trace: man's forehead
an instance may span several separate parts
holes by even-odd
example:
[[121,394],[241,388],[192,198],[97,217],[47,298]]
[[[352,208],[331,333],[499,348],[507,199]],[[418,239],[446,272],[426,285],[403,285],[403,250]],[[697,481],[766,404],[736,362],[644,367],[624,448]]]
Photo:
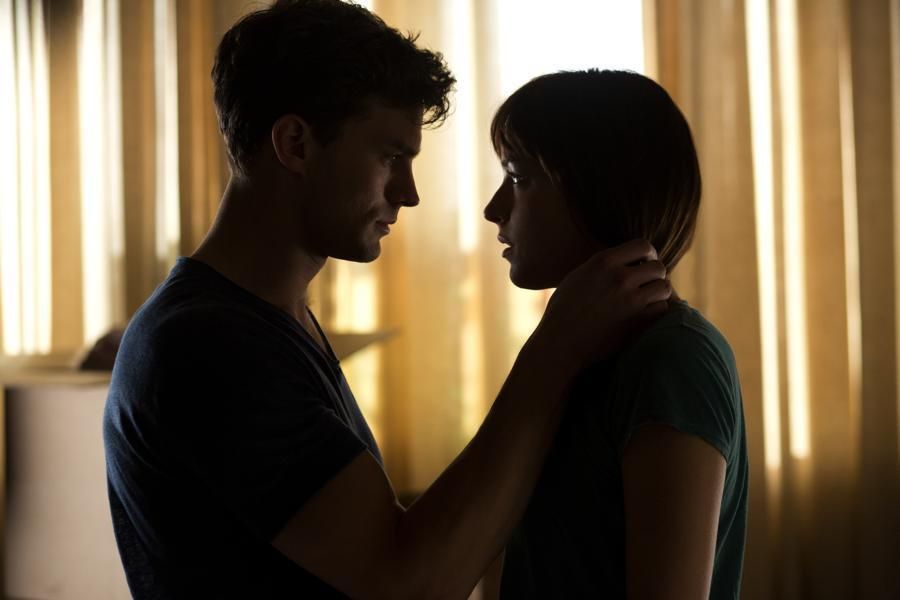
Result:
[[386,119],[406,122],[410,125],[421,129],[424,111],[421,107],[400,106],[377,99],[370,99],[363,100],[360,108],[351,119],[362,122],[379,121]]
[[403,149],[414,154],[418,152],[421,145],[423,116],[421,109],[399,108],[378,103],[369,106],[360,119],[360,126],[366,129],[382,143],[398,145],[403,147]]

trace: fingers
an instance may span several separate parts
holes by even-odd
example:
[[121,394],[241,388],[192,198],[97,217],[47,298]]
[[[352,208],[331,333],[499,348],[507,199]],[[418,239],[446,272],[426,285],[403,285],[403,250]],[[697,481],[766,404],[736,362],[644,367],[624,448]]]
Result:
[[667,275],[667,270],[664,264],[657,260],[651,260],[631,267],[627,267],[627,276],[629,279],[629,283],[635,287],[641,287],[655,281],[664,280]]
[[659,301],[646,305],[644,309],[635,316],[631,323],[632,327],[632,335],[638,335],[644,329],[651,325],[668,311],[669,305],[668,301]]
[[615,247],[605,249],[596,253],[568,275],[566,279],[577,280],[584,274],[593,277],[598,271],[614,271],[622,267],[636,267],[649,262],[658,262],[657,250],[645,239],[635,239]]
[[594,271],[598,268],[602,269],[615,267],[637,265],[645,262],[658,260],[656,249],[645,239],[635,239],[618,246],[601,250],[585,262],[578,270]]
[[640,290],[641,305],[645,305],[655,302],[668,300],[671,293],[671,284],[666,280],[667,270],[664,264],[658,260],[658,256],[656,250],[647,240],[635,239],[610,250],[613,264],[622,265],[627,265],[625,271],[625,280],[630,288],[648,288]]
[[666,301],[658,301],[647,305],[645,309],[644,314],[649,318],[655,318],[667,312],[670,304]]
[[[542,319],[541,331],[551,331],[550,338],[561,335],[570,340],[577,356],[582,352],[589,356],[607,355],[621,339],[623,332],[633,323],[656,318],[668,309],[667,303],[672,293],[671,283],[667,279],[667,269],[659,260],[655,249],[647,240],[633,240],[622,245],[599,252],[566,276],[553,294]],[[597,340],[606,340],[599,350]]]
[[671,293],[671,286],[667,283],[660,286],[654,286],[649,292],[637,294],[638,290],[652,283],[664,281],[667,276],[667,270],[664,264],[659,261],[656,250],[647,240],[635,239],[619,246],[601,251],[580,267],[577,275],[570,274],[569,279],[574,282],[585,276],[594,281],[598,273],[607,273],[611,278],[613,285],[629,294],[633,306],[644,306],[648,302],[641,302],[645,297],[651,299],[647,301],[666,300]]
[[605,251],[609,260],[618,265],[631,265],[641,263],[648,261],[658,261],[658,256],[657,251],[650,242],[644,239],[635,239]]
[[640,302],[643,306],[650,307],[661,303],[666,305],[672,293],[672,286],[670,281],[665,279],[657,279],[643,285],[639,291]]

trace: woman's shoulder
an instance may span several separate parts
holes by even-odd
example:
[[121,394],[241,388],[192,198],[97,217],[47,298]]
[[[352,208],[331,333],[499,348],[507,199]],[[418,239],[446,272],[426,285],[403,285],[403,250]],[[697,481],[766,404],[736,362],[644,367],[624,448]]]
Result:
[[736,373],[734,354],[725,336],[701,312],[684,301],[671,302],[669,311],[633,338],[622,351],[617,361],[619,369],[643,368],[664,363],[672,367],[690,370],[697,369],[718,371],[723,375]]

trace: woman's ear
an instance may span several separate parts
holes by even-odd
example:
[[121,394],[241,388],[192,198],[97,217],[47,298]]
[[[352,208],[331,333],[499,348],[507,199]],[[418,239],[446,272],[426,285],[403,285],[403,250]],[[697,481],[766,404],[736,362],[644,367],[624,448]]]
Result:
[[288,114],[279,118],[273,125],[271,131],[271,142],[276,156],[279,162],[284,168],[293,173],[303,174],[310,158],[316,148],[316,143],[310,127],[306,121],[297,115]]

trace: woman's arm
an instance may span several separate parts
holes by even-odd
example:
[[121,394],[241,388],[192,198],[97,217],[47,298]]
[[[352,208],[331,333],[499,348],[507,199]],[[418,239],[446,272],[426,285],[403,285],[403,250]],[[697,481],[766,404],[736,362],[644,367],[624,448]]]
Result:
[[697,436],[686,434],[664,424],[648,423],[637,428],[626,447],[622,462],[626,532],[626,582],[629,600],[705,600],[709,598],[720,507],[723,493],[726,461],[718,450]]

